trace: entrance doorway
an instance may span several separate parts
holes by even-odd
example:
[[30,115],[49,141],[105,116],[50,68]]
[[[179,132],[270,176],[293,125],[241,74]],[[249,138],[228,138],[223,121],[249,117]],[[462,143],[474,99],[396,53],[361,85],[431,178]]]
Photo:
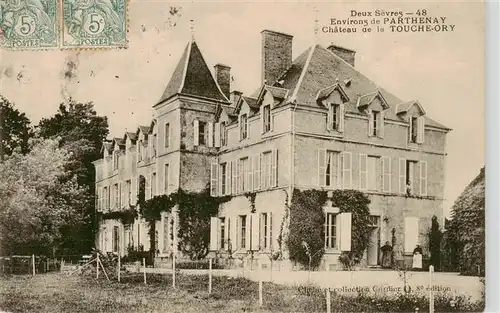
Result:
[[369,241],[367,249],[367,266],[376,266],[380,265],[380,260],[379,256],[380,250],[380,216],[370,216],[369,235]]

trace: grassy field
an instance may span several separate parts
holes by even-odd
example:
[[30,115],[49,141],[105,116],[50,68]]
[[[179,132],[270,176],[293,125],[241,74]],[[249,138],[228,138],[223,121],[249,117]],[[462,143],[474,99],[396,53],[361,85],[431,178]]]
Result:
[[[129,274],[123,277],[122,283],[110,282],[103,280],[95,281],[92,277],[78,276],[68,276],[57,272],[33,277],[27,276],[4,277],[0,282],[0,311],[18,312],[173,312],[191,313],[197,312],[326,312],[325,292],[319,289],[309,289],[283,286],[265,282],[263,295],[264,303],[262,308],[258,308],[258,284],[245,279],[221,277],[213,277],[213,293],[208,295],[208,276],[177,275],[177,290],[171,288],[171,275],[148,274],[148,285],[144,285],[142,274]],[[374,299],[361,295],[353,298],[332,294],[332,312],[384,312],[412,311],[418,306],[421,312],[425,312],[425,299],[410,297],[391,299]],[[448,312],[453,311],[481,311],[481,304],[470,304],[454,300],[451,306],[447,299],[436,299],[436,311]]]

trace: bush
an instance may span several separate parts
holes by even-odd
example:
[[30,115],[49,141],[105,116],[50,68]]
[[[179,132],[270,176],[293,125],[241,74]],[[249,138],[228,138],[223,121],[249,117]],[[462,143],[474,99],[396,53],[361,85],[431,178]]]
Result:
[[430,265],[433,265],[436,270],[440,270],[441,264],[441,247],[442,233],[439,228],[439,224],[436,216],[432,216],[432,221],[431,228],[429,232],[429,241],[430,261]]

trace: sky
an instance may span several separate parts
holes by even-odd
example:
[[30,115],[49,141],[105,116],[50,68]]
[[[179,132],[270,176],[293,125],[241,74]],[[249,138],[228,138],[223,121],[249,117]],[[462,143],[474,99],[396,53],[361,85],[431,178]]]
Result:
[[[137,0],[129,2],[129,48],[94,51],[0,51],[0,93],[11,101],[36,124],[41,118],[54,114],[59,104],[71,97],[80,102],[93,101],[98,114],[109,116],[110,136],[122,136],[125,131],[134,131],[138,125],[148,125],[153,115],[152,107],[159,99],[188,41],[194,36],[210,68],[217,63],[229,64],[234,78],[233,88],[249,94],[260,85],[261,30],[266,29],[276,30],[293,35],[293,57],[297,56],[315,42],[324,46],[333,43],[356,51],[356,68],[380,86],[404,100],[418,100],[431,118],[453,129],[447,136],[447,154],[445,176],[445,212],[450,207],[466,186],[479,172],[485,161],[485,137],[484,18],[483,5],[477,2],[380,2],[372,3],[364,1],[320,3],[292,2],[178,2]],[[446,17],[446,24],[455,24],[454,32],[428,33],[361,33],[322,33],[320,28],[329,25],[331,18],[347,19],[352,11],[371,11],[376,10],[414,12],[425,9],[429,16]],[[172,6],[181,9],[175,16],[169,13]],[[320,31],[315,35],[315,25],[319,26]]]

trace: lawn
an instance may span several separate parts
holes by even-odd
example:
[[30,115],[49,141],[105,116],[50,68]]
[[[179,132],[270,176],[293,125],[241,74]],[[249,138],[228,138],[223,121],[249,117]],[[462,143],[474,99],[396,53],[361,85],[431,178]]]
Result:
[[[263,293],[264,307],[258,308],[258,283],[240,278],[213,277],[213,293],[208,295],[208,276],[199,276],[177,275],[177,289],[172,289],[171,275],[148,274],[148,285],[144,285],[142,274],[125,274],[121,283],[102,280],[96,281],[90,276],[70,276],[60,273],[51,273],[34,276],[18,276],[4,277],[0,282],[0,310],[11,312],[173,312],[191,313],[200,312],[326,312],[325,292],[318,288],[301,288],[264,283]],[[426,300],[416,297],[379,298],[375,299],[359,294],[355,299],[346,296],[332,295],[332,312],[381,312],[413,311],[418,306],[423,313],[426,309]],[[482,311],[482,304],[471,304],[461,300],[455,300],[450,307],[450,299],[436,299],[436,311]]]

